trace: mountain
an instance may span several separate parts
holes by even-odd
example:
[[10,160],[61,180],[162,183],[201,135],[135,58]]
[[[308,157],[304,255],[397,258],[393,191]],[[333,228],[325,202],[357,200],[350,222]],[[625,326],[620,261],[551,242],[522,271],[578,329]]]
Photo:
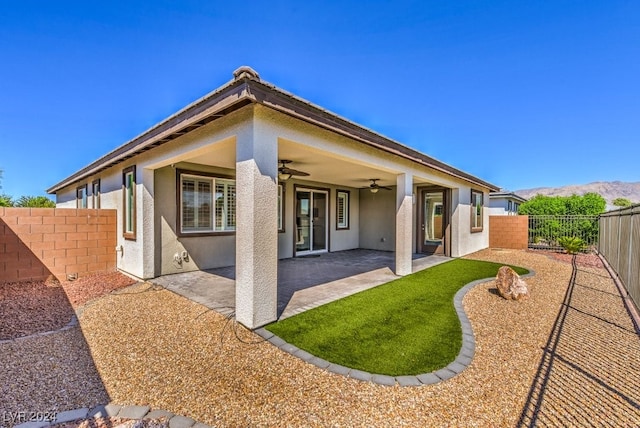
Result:
[[570,196],[574,194],[579,195],[592,192],[600,194],[607,202],[607,209],[613,208],[612,201],[617,198],[624,198],[628,199],[633,203],[640,203],[640,182],[626,182],[614,181],[612,182],[597,182],[581,185],[570,185],[559,187],[545,187],[517,190],[513,192],[522,197],[528,199],[533,197],[538,194],[549,196]]

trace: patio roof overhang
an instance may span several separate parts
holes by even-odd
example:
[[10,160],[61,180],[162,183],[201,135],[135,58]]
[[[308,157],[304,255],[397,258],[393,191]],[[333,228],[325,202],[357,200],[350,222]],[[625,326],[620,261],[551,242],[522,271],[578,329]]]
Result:
[[242,67],[234,72],[235,78],[231,81],[181,110],[138,136],[112,151],[48,189],[48,193],[53,194],[64,188],[144,152],[169,142],[253,103],[262,105],[298,119],[352,139],[385,152],[393,154],[421,165],[493,191],[500,189],[496,186],[370,130],[266,82],[262,81],[255,72],[247,67]]

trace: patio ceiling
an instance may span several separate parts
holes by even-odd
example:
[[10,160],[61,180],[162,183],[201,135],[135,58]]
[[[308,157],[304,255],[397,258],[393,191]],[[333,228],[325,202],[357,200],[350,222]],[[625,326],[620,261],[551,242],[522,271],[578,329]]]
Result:
[[[359,188],[368,187],[372,178],[379,179],[378,184],[385,186],[395,186],[397,172],[366,164],[359,159],[347,159],[328,152],[319,150],[305,145],[281,139],[279,143],[278,158],[293,160],[291,167],[308,173],[309,177],[300,177],[299,180],[310,181]],[[185,154],[179,161],[197,164],[210,165],[224,168],[235,169],[235,142],[230,139],[210,145],[205,151],[201,150]],[[428,182],[415,176],[414,181],[419,184]]]

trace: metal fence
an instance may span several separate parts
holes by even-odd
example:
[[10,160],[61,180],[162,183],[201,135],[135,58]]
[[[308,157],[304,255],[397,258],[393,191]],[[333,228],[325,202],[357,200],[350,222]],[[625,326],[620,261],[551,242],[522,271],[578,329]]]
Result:
[[598,246],[599,229],[598,216],[574,215],[529,215],[528,244],[528,248],[535,249],[553,250],[558,251],[563,249],[558,240],[563,237],[576,237],[581,239],[585,244],[584,251],[594,251]]
[[631,207],[605,213],[600,216],[600,235],[599,252],[607,261],[617,274],[636,306],[640,307],[640,204]]

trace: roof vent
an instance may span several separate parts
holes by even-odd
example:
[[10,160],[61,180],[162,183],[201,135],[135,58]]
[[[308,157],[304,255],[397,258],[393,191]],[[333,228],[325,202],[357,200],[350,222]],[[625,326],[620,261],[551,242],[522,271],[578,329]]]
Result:
[[242,78],[248,78],[259,81],[260,79],[259,75],[255,70],[248,66],[241,66],[233,72],[234,78],[236,80],[238,80]]

